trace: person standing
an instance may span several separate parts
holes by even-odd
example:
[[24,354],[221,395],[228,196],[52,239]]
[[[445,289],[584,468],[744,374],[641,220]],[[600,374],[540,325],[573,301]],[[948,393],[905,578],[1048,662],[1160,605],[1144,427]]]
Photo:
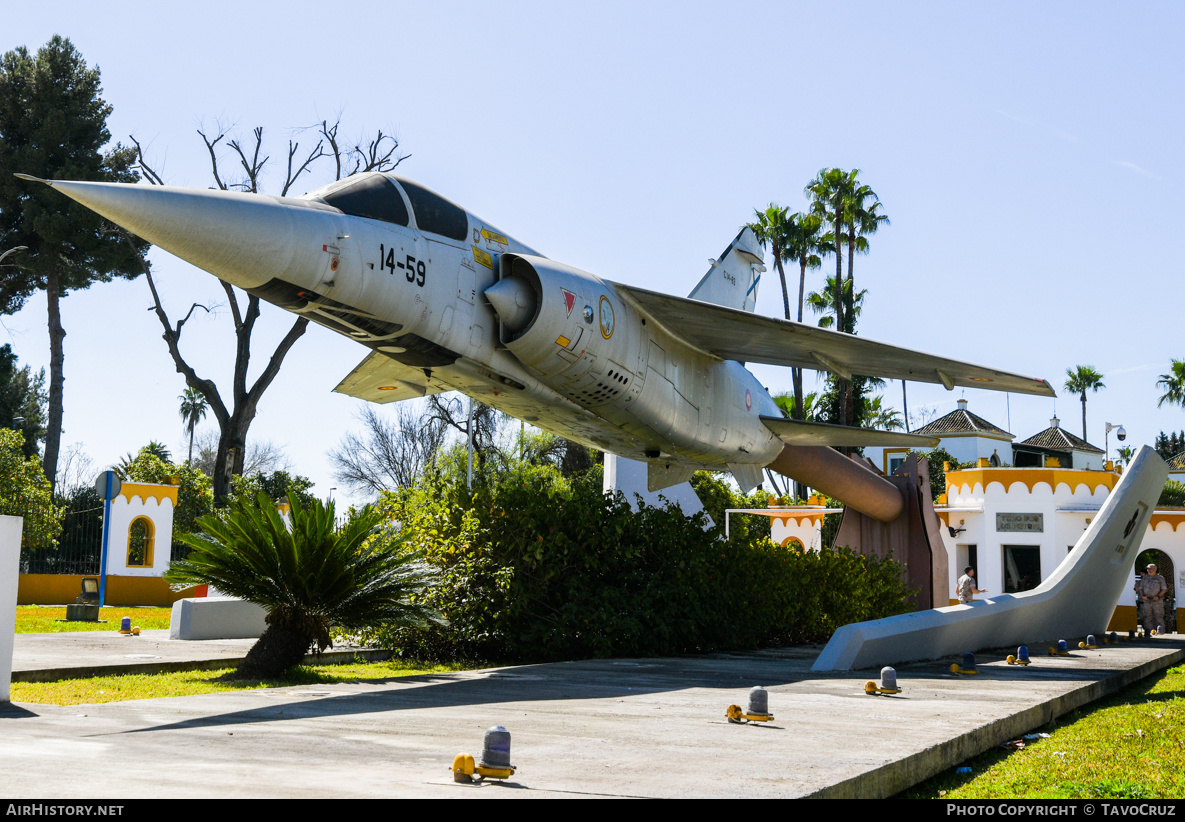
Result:
[[975,585],[975,571],[973,566],[965,566],[964,573],[959,579],[957,583],[957,596],[960,603],[970,603],[973,599],[975,594],[987,593],[986,589],[978,589]]
[[1144,575],[1138,577],[1135,586],[1137,601],[1142,604],[1142,622],[1146,634],[1150,635],[1153,630],[1158,630],[1164,627],[1165,620],[1164,613],[1164,598],[1168,590],[1167,583],[1159,573],[1156,564],[1149,564]]

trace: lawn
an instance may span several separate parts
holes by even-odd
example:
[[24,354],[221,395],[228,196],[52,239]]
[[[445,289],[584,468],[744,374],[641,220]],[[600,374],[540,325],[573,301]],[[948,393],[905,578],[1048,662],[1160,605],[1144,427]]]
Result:
[[133,626],[137,626],[144,630],[170,628],[171,608],[131,606],[107,606],[100,609],[99,622],[65,621],[65,606],[26,605],[17,607],[15,633],[42,633],[84,631],[118,631],[122,617],[127,616],[131,618]]
[[437,664],[403,660],[390,660],[376,663],[359,662],[295,667],[282,678],[270,680],[235,680],[233,668],[203,671],[190,671],[159,674],[133,674],[65,680],[45,683],[14,682],[11,686],[11,698],[14,703],[30,703],[64,705],[89,704],[164,697],[181,696],[263,688],[317,685],[368,681],[373,682],[423,674],[450,672],[490,666],[488,663],[459,663]]
[[1050,727],[1040,729],[1051,736],[1029,743],[1019,751],[992,750],[962,764],[972,771],[959,775],[953,768],[899,795],[903,798],[975,799],[986,798],[1171,798],[1185,796],[1185,666],[1179,666],[1144,680],[1107,699],[1061,717]]

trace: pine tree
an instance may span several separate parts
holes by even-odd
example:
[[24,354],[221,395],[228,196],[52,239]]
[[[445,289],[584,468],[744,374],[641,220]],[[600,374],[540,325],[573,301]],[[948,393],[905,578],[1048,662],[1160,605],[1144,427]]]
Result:
[[[0,169],[51,179],[118,182],[133,182],[139,177],[133,169],[135,152],[118,144],[111,147],[106,121],[113,108],[102,99],[99,68],[89,68],[69,40],[56,35],[33,56],[22,46],[0,57]],[[50,347],[48,414],[43,463],[44,473],[52,484],[56,475],[63,414],[64,384],[64,329],[61,322],[60,300],[70,292],[117,277],[134,278],[141,270],[132,249],[98,215],[43,186],[0,174],[0,248],[28,246],[16,259],[20,265],[0,268],[0,314],[18,311],[32,293],[46,290]]]

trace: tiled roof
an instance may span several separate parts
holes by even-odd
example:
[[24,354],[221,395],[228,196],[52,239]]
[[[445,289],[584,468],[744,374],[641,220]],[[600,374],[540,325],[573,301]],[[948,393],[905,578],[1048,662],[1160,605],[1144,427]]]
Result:
[[975,433],[988,434],[1012,438],[1014,435],[985,420],[977,415],[965,409],[960,408],[927,424],[913,432],[917,434],[937,435],[959,433]]
[[1030,445],[1042,448],[1060,450],[1076,450],[1103,454],[1103,450],[1057,426],[1052,426],[1043,431],[1021,442],[1020,445]]

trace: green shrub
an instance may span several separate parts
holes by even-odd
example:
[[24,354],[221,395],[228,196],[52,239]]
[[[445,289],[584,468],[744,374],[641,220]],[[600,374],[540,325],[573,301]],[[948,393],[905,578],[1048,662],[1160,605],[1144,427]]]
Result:
[[1167,480],[1162,491],[1157,504],[1163,507],[1185,507],[1185,484],[1172,480]]
[[461,471],[440,471],[412,488],[386,496],[379,505],[401,523],[407,543],[440,572],[440,583],[425,594],[425,603],[446,615],[449,625],[424,629],[379,629],[369,632],[368,639],[419,658],[482,658],[548,660],[591,657],[660,655],[826,640],[840,624],[906,611],[910,596],[896,563],[861,557],[845,550],[801,553],[771,544],[768,518],[739,517],[731,521],[731,539],[723,539],[723,509],[764,506],[764,494],[743,499],[711,475],[697,475],[694,485],[716,525],[707,529],[704,516],[686,517],[679,509],[642,507],[635,514],[622,498],[603,495],[600,467],[569,479],[553,467],[518,464],[501,473],[484,475],[469,495]]

